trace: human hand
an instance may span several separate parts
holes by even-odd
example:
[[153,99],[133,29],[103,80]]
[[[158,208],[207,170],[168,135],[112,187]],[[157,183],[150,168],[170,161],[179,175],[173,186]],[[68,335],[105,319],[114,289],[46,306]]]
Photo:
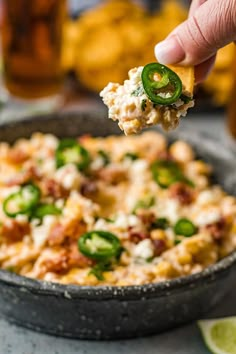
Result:
[[195,65],[195,75],[196,83],[202,81],[206,78],[214,63],[217,50],[231,42],[236,40],[236,0],[193,0],[191,5],[188,19],[173,30],[165,40],[157,44],[155,48],[155,56],[160,63],[167,64]]

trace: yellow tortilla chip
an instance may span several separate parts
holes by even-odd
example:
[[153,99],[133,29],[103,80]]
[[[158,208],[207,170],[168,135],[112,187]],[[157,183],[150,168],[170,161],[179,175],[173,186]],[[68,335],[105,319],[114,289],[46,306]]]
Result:
[[188,91],[189,93],[193,94],[194,86],[194,67],[190,66],[187,67],[181,66],[168,65],[168,67],[176,73],[180,78],[182,82],[184,90]]
[[235,46],[233,43],[231,43],[218,51],[215,64],[215,70],[224,70],[229,71],[228,69],[230,68],[233,63],[234,58]]
[[103,68],[116,63],[122,58],[122,54],[123,48],[122,39],[119,34],[119,33],[115,28],[108,26],[104,26],[103,28],[99,28],[95,31],[91,31],[89,38],[89,42],[86,37],[85,40],[78,44],[77,59],[76,65],[78,70],[81,67],[85,68],[94,69]]
[[90,89],[98,92],[102,90],[109,82],[113,82],[122,83],[126,77],[127,75],[127,69],[124,73],[122,70],[122,64],[120,65],[117,64],[116,66],[112,65],[113,66],[107,66],[104,70],[98,69],[94,69],[80,70],[78,73],[79,78],[80,82]]
[[94,8],[88,10],[83,13],[80,19],[82,25],[88,28],[98,28],[106,24],[111,24],[116,25],[117,21],[119,23],[120,21],[125,19],[129,20],[133,18],[139,18],[144,16],[145,12],[143,8],[126,0],[110,0],[100,4]]

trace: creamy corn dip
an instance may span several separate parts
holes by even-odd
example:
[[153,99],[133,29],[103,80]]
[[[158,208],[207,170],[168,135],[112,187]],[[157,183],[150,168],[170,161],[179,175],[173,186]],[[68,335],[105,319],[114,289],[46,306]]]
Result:
[[[141,66],[130,70],[128,74],[129,79],[124,81],[123,85],[116,83],[110,83],[101,91],[100,95],[105,103],[108,107],[108,112],[109,116],[112,120],[117,121],[120,128],[127,135],[134,134],[140,131],[144,128],[159,124],[166,130],[175,129],[178,125],[181,117],[186,116],[188,109],[194,106],[194,102],[191,98],[188,103],[184,103],[180,98],[173,104],[167,106],[154,104],[147,96],[143,88],[141,77],[143,67]],[[191,94],[183,88],[183,93],[187,96],[191,97]],[[167,98],[169,94],[168,92],[164,94]]]
[[[147,132],[137,137],[111,136],[105,138],[81,137],[73,142],[61,143],[54,135],[33,134],[30,139],[19,139],[12,147],[5,143],[0,143],[0,159],[2,172],[0,176],[0,267],[24,276],[66,284],[89,285],[132,285],[158,282],[199,272],[218,261],[236,248],[236,199],[224,192],[220,186],[210,184],[211,166],[196,158],[190,145],[183,141],[177,141],[168,147],[167,142],[163,136],[155,132]],[[105,263],[85,255],[78,247],[78,242],[86,233],[91,231],[98,232],[104,231],[114,234],[120,245],[120,252],[115,257],[107,259]],[[107,240],[100,245],[86,244],[95,249],[99,246],[107,248]],[[79,159],[76,155],[76,151],[83,152]],[[11,217],[5,213],[16,213]],[[59,150],[67,145],[66,150]],[[27,206],[28,212],[22,211]]]

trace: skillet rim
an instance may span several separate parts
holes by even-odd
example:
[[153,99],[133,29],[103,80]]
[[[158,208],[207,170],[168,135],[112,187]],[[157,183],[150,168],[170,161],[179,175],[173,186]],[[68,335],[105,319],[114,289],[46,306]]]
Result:
[[130,299],[137,300],[143,300],[147,298],[168,296],[177,293],[187,291],[195,288],[199,285],[214,282],[217,276],[223,276],[225,272],[230,271],[236,263],[236,250],[234,252],[212,265],[206,268],[201,272],[156,283],[150,283],[141,285],[119,286],[88,286],[56,283],[30,278],[12,273],[6,270],[0,269],[0,283],[10,286],[14,288],[18,288],[23,292],[29,292],[33,294],[58,297],[62,297],[66,299],[77,299],[96,300],[121,299],[126,300]]

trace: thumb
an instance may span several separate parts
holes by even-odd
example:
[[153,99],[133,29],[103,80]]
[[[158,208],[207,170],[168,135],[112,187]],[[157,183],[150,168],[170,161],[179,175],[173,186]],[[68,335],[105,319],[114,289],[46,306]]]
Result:
[[236,38],[236,0],[208,0],[201,5],[186,21],[181,24],[162,42],[156,45],[155,50],[155,54],[158,61],[164,64],[169,64],[180,63],[184,65],[196,65],[205,61],[216,53],[218,49],[235,40]]

